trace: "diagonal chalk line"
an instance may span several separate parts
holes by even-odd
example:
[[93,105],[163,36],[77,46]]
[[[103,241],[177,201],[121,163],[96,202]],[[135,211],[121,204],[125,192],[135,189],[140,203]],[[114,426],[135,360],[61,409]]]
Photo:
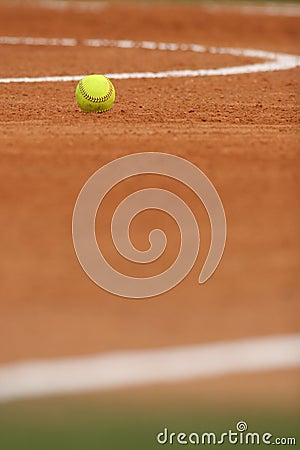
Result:
[[119,351],[88,356],[62,358],[49,360],[34,360],[0,365],[0,402],[7,402],[31,398],[98,391],[103,391],[154,384],[178,382],[230,375],[300,368],[300,334],[289,335],[275,335],[215,343],[155,349]]
[[[138,49],[162,51],[174,51],[217,54],[227,54],[239,57],[249,57],[262,59],[264,62],[231,67],[220,68],[216,69],[180,70],[175,70],[152,72],[112,73],[106,74],[109,78],[123,80],[134,79],[174,78],[185,77],[220,76],[265,72],[291,69],[300,66],[300,56],[252,49],[246,49],[207,47],[197,44],[181,44],[160,42],[144,41],[96,39],[87,39],[80,42],[75,39],[69,38],[16,37],[8,36],[0,36],[0,45],[54,46],[63,47],[73,47],[82,46],[98,48],[103,47],[107,47],[125,49]],[[54,82],[63,82],[78,81],[86,75],[81,75],[46,76],[42,77],[16,77],[0,78],[0,83],[31,83]]]

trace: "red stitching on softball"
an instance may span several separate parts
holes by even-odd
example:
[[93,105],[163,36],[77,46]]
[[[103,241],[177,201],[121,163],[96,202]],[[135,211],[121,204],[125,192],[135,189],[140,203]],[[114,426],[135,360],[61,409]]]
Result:
[[112,84],[109,79],[105,77],[109,84],[109,90],[107,94],[105,96],[101,97],[94,97],[88,94],[86,91],[82,79],[79,83],[79,89],[82,96],[87,100],[95,103],[104,102],[110,98],[112,94],[113,90],[113,88]]

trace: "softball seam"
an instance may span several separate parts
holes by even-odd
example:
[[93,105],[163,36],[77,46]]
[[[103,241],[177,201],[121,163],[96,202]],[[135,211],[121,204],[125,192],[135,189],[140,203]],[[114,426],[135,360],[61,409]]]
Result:
[[79,83],[79,89],[81,94],[85,99],[94,103],[103,103],[108,100],[111,96],[113,92],[113,89],[112,84],[108,78],[106,78],[109,84],[109,90],[108,92],[105,96],[101,97],[94,97],[88,94],[85,89],[84,86],[83,81],[82,79]]

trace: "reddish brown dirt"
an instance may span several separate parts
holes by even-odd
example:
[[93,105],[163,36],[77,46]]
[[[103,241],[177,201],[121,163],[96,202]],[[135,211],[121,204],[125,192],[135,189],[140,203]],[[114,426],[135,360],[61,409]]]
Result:
[[[290,333],[299,330],[299,202],[299,96],[300,68],[281,72],[206,78],[116,81],[117,100],[112,110],[104,115],[86,115],[80,112],[74,100],[75,83],[39,84],[1,84],[0,96],[1,167],[1,308],[0,323],[1,361],[92,353],[115,349],[187,344],[277,333]],[[164,151],[184,157],[200,167],[214,183],[223,201],[228,221],[228,240],[222,263],[210,281],[200,287],[196,281],[207,252],[209,227],[203,211],[192,197],[189,204],[202,220],[201,232],[204,237],[199,258],[191,274],[175,289],[154,299],[143,301],[131,301],[115,297],[100,289],[87,278],[76,259],[71,236],[71,218],[77,195],[87,178],[104,164],[122,155],[147,151]],[[300,18],[269,17],[211,13],[198,6],[113,5],[100,12],[51,11],[33,7],[0,4],[1,35],[150,40],[172,42],[193,42],[206,45],[248,47],[299,54]],[[224,55],[216,57],[174,53],[169,57],[144,50],[86,49],[81,46],[71,49],[18,46],[0,46],[2,61],[0,76],[37,76],[169,69],[173,68],[216,67],[243,64],[245,60]],[[144,223],[138,232],[141,239]]]

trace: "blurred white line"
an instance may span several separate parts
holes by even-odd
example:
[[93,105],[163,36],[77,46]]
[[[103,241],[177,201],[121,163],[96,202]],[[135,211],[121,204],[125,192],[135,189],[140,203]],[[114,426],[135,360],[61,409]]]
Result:
[[[300,17],[300,8],[298,4],[294,3],[279,4],[274,2],[267,2],[260,5],[256,5],[251,2],[244,4],[235,4],[229,1],[226,3],[220,3],[216,2],[202,2],[198,5],[200,10],[205,9],[210,12],[223,13],[231,13],[233,12],[248,15],[262,15],[273,16]],[[70,10],[80,12],[95,12],[100,11],[107,7],[110,3],[103,1],[88,1],[76,0],[72,2],[64,0],[44,0],[40,1],[27,1],[28,6],[56,11],[61,11]],[[20,0],[11,0],[10,5],[13,6],[24,5],[24,1]]]
[[78,44],[77,40],[72,38],[54,38],[32,37],[27,37],[5,36],[0,36],[0,45],[16,45],[39,46],[58,46],[67,47],[71,46],[72,47]]
[[78,1],[78,0],[70,2],[71,1],[65,1],[61,0],[57,1],[49,1],[45,0],[38,3],[39,6],[46,9],[57,10],[72,10],[84,12],[87,11],[89,12],[103,10],[107,5],[107,3],[103,1]]
[[290,335],[279,335],[208,344],[144,350],[121,351],[97,355],[51,360],[37,360],[6,364],[0,366],[0,402],[6,402],[35,397],[39,397],[118,389],[160,383],[178,382],[229,375],[291,369],[300,367],[300,333]]
[[241,14],[250,15],[278,16],[281,17],[300,17],[300,8],[299,4],[292,3],[288,4],[280,4],[271,2],[265,3],[261,5],[256,5],[252,3],[235,5],[235,4],[229,2],[224,4],[213,3],[203,4],[203,6],[206,10],[210,12],[223,13],[231,13],[233,12]]
[[265,59],[275,60],[279,58],[290,57],[295,56],[282,53],[272,52],[257,49],[205,46],[193,43],[184,43],[145,41],[122,40],[104,39],[99,38],[78,40],[73,38],[54,38],[15,36],[0,36],[0,45],[17,45],[40,46],[58,46],[67,47],[72,46],[101,47],[127,49],[142,49],[158,51],[178,51],[199,53],[222,54],[230,54],[236,56],[242,56]]
[[10,0],[9,6],[14,7],[20,6],[24,7],[24,2],[27,7],[38,8],[56,11],[68,11],[70,10],[78,12],[94,12],[103,10],[107,6],[107,2],[103,1],[94,1],[96,0],[88,1],[83,1],[77,0],[73,1],[65,0],[55,0],[53,1],[49,0],[36,1],[32,0],[32,1],[29,0],[25,3],[24,0]]

